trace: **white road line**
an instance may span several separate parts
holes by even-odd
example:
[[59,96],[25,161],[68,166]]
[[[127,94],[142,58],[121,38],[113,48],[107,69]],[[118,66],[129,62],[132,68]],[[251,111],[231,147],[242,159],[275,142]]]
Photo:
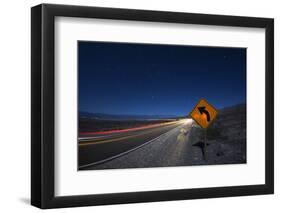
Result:
[[165,133],[164,133],[157,137],[147,142],[145,142],[145,143],[133,148],[133,149],[128,150],[117,155],[115,155],[111,157],[95,162],[88,164],[80,166],[79,165],[79,169],[100,164],[114,159],[122,156],[127,154],[140,148],[152,142],[169,133],[177,128],[181,127],[183,124],[181,125],[176,127]]

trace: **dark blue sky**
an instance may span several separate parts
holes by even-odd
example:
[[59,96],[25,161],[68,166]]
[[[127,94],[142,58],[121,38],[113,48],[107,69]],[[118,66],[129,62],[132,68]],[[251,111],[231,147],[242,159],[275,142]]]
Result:
[[246,49],[242,48],[225,48],[167,45],[138,44],[130,43],[91,42],[78,41],[79,65],[79,110],[84,111],[98,113],[148,115],[187,115],[189,113],[200,98],[204,98],[217,108],[220,108],[246,102]]

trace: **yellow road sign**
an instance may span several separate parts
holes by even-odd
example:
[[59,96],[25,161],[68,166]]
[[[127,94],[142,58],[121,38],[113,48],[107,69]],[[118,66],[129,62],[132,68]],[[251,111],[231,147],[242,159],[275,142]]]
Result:
[[190,114],[191,117],[203,128],[207,128],[213,121],[216,117],[218,113],[216,109],[204,99],[201,99],[194,108]]

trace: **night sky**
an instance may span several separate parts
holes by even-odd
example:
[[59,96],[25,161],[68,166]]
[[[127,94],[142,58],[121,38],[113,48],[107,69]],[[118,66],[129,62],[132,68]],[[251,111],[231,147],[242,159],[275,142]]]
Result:
[[167,45],[123,43],[103,42],[90,42],[78,41],[79,73],[79,111],[83,111],[95,113],[121,114],[140,115],[170,115],[181,116],[189,114],[189,113],[200,98],[204,98],[217,108],[220,108],[246,102],[246,49],[242,48],[226,48]]

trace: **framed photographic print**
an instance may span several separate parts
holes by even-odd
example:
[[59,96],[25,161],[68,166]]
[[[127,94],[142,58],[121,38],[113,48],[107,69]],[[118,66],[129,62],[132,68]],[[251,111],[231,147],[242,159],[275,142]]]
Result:
[[269,18],[261,18],[137,10],[43,4],[31,8],[32,67],[32,111],[31,204],[41,208],[50,208],[129,203],[266,194],[273,194],[274,187],[274,20]]

